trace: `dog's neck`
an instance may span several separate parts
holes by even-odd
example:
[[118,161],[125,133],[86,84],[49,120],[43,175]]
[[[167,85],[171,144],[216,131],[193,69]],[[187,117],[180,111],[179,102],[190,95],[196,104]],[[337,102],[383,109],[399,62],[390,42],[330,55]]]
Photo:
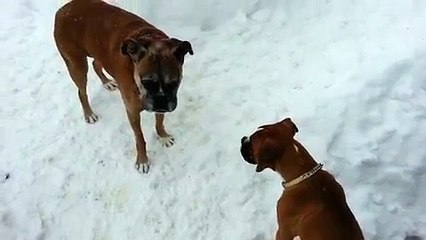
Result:
[[293,149],[288,149],[283,157],[284,160],[278,162],[276,167],[276,171],[280,174],[286,183],[288,183],[296,179],[306,173],[310,172],[318,166],[318,164],[301,144],[295,140],[294,141]]

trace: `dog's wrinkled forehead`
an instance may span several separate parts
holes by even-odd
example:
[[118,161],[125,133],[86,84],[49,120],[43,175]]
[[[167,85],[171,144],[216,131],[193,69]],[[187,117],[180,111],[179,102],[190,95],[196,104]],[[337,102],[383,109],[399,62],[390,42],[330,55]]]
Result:
[[257,127],[249,136],[250,140],[252,140],[256,138],[258,138],[265,134],[265,132],[263,131],[265,131],[264,127],[260,126],[261,127]]
[[275,130],[276,125],[275,127],[276,124],[266,124],[268,125],[264,125],[260,126],[254,130],[254,131],[250,136],[253,138],[265,137],[271,134],[273,134],[276,129]]
[[256,141],[260,140],[261,141],[266,138],[275,139],[273,140],[281,141],[284,143],[290,140],[292,140],[295,134],[298,130],[297,128],[291,120],[292,119],[285,119],[281,121],[276,123],[271,124],[263,125],[257,128],[250,136],[250,141]]
[[164,41],[152,41],[151,45],[149,46],[148,51],[149,54],[158,55],[165,55],[170,54],[170,48],[168,43]]
[[254,130],[254,132],[250,135],[249,136],[249,140],[252,146],[253,147],[255,148],[261,145],[265,140],[266,139],[275,137],[270,133],[272,133],[270,128],[266,128],[262,126]]
[[162,82],[173,82],[181,80],[182,76],[182,67],[184,62],[184,58],[187,53],[193,55],[192,45],[187,41],[183,41],[173,38],[170,39],[166,38],[151,38],[145,37],[135,38],[129,37],[122,42],[120,46],[121,53],[129,60],[133,61],[134,71],[134,75],[138,75],[143,80],[156,80],[153,78],[157,78]]
[[173,61],[170,56],[162,53],[163,49],[159,49],[159,53],[154,50],[150,51],[148,56],[146,56],[143,60],[136,64],[137,70],[143,80],[147,80],[160,81],[165,83],[176,82],[180,80],[182,76],[181,75],[182,70],[180,65],[176,64],[176,61]]

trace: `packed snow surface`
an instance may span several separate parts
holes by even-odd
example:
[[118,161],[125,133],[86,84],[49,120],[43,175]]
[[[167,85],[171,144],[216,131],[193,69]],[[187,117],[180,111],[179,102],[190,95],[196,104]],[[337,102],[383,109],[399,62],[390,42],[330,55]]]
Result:
[[401,240],[407,235],[426,236],[426,0],[362,0],[358,1],[336,0],[321,1],[301,0],[221,0],[139,1],[121,1],[117,4],[139,14],[172,36],[192,42],[195,54],[186,58],[183,84],[179,91],[179,105],[176,111],[166,116],[166,127],[176,138],[175,146],[165,149],[155,138],[153,114],[143,113],[143,127],[152,164],[149,175],[141,175],[133,167],[135,153],[133,136],[118,92],[110,93],[103,88],[93,71],[89,71],[89,95],[92,107],[100,117],[99,123],[90,126],[84,122],[76,88],[70,78],[54,44],[52,33],[54,13],[65,1],[2,0],[0,4],[0,71],[3,83],[0,87],[1,106],[0,185],[0,240],[40,239],[88,239],[179,239],[222,240],[234,239],[273,240],[276,229],[276,202],[283,190],[280,177],[270,170],[257,174],[252,166],[245,163],[239,153],[240,138],[250,133],[259,125],[291,117],[301,131],[295,136],[325,168],[335,176],[345,189],[348,203],[356,216],[368,240]]

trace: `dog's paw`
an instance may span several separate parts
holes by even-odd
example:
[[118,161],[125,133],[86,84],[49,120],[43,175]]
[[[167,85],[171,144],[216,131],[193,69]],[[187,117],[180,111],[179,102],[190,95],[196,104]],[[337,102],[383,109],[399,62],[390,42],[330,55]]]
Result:
[[159,140],[161,145],[166,147],[170,147],[174,145],[174,141],[175,141],[174,137],[170,135],[169,135],[165,137],[163,137],[157,136],[158,140]]
[[86,122],[90,124],[93,124],[99,120],[99,118],[96,114],[92,113],[90,114],[84,116],[86,117],[84,117]]
[[112,80],[109,80],[109,81],[103,84],[103,87],[109,91],[115,91],[113,90],[117,89],[118,85],[116,81]]
[[134,166],[137,171],[141,174],[144,173],[142,174],[146,174],[148,173],[150,169],[150,165],[149,162],[144,162],[146,163],[135,163],[135,166]]

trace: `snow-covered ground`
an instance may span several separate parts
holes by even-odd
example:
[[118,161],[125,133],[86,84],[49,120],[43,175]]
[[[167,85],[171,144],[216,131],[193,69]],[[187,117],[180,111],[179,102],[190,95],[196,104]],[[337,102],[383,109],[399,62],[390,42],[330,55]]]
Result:
[[345,189],[348,201],[368,240],[401,240],[408,234],[426,237],[426,0],[362,0],[358,1],[340,0],[317,1],[303,0],[223,0],[142,1],[139,9],[129,1],[121,4],[138,12],[171,35],[191,41],[195,55],[186,59],[184,82],[180,90],[178,109],[167,117],[165,125],[176,138],[176,145],[169,149],[161,147],[154,135],[152,114],[143,113],[143,126],[153,164],[149,175],[140,175],[133,168],[135,152],[133,136],[118,92],[111,93],[103,89],[92,70],[89,74],[89,94],[93,109],[101,118],[95,125],[87,125],[83,120],[76,90],[54,45],[52,34],[53,16],[62,1],[2,0],[0,4],[0,71],[3,83],[0,87],[1,116],[0,169],[0,240],[29,239],[80,239],[175,239],[226,240],[231,239],[272,240],[276,229],[275,204],[282,191],[280,178],[270,170],[256,175],[253,167],[243,162],[239,154],[239,139],[259,125],[291,116],[301,130],[297,137],[326,169],[335,175]]

